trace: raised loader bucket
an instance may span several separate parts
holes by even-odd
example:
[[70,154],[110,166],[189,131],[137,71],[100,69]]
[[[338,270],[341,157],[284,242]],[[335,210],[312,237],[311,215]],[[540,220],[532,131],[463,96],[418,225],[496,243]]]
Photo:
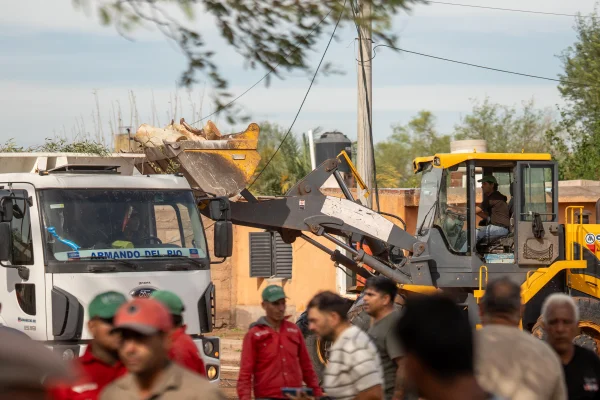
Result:
[[164,129],[156,129],[143,124],[133,139],[142,144],[146,157],[144,161],[136,165],[141,174],[182,173],[194,189],[202,193],[210,193],[219,196],[233,197],[237,195],[245,188],[255,171],[261,158],[257,150],[259,131],[259,126],[252,122],[244,132],[230,135],[221,135],[210,120],[204,130],[196,130],[190,127],[181,119],[181,125],[172,124]]

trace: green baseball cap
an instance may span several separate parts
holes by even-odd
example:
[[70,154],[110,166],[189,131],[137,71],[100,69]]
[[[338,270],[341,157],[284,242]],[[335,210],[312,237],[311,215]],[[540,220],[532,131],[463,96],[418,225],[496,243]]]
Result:
[[113,318],[120,306],[128,301],[122,293],[113,291],[109,291],[98,294],[91,302],[88,307],[89,318]]
[[164,304],[172,315],[181,315],[185,308],[183,303],[179,296],[174,293],[170,291],[164,290],[159,290],[152,293],[151,297],[154,298]]
[[486,182],[490,183],[497,184],[497,181],[495,177],[491,175],[485,175],[487,176],[483,176],[478,182]]
[[286,297],[282,287],[275,285],[269,285],[264,289],[262,293],[262,297],[263,301],[271,302],[275,302]]

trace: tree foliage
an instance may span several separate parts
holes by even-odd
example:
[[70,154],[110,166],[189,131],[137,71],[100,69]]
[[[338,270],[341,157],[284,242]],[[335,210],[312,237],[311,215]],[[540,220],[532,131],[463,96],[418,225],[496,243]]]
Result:
[[546,133],[550,130],[555,129],[556,124],[552,114],[549,110],[536,110],[533,99],[524,103],[521,111],[514,107],[507,106],[492,102],[486,97],[482,102],[478,101],[474,102],[473,110],[455,127],[454,140],[481,139],[486,140],[488,152],[510,153],[517,152],[548,152],[549,148],[546,138]]
[[442,135],[435,129],[435,119],[432,113],[428,111],[420,111],[407,125],[393,125],[393,133],[388,139],[377,144],[375,148],[375,158],[377,165],[377,183],[380,188],[409,187],[417,187],[419,183],[419,178],[413,174],[412,163],[415,157],[430,155],[441,152],[450,152],[450,135]]
[[46,138],[45,144],[26,147],[22,146],[16,144],[13,138],[10,138],[4,145],[0,145],[0,152],[4,153],[35,152],[64,153],[80,153],[85,154],[106,156],[112,153],[111,149],[102,143],[88,139],[82,139],[73,141],[69,141],[65,138]]
[[558,88],[562,97],[566,103],[565,107],[560,108],[561,120],[559,127],[548,134],[548,139],[552,146],[554,155],[560,162],[560,179],[600,179],[600,107],[600,22],[597,10],[589,17],[579,17],[576,24],[577,42],[565,50],[561,55],[564,71],[560,76],[562,81]]
[[[153,0],[73,0],[78,7],[93,5],[98,8],[102,24],[115,26],[122,35],[127,36],[137,27],[150,24],[155,26],[168,38],[177,44],[187,59],[188,65],[181,78],[182,85],[188,86],[195,82],[197,72],[203,74],[215,89],[214,100],[218,109],[224,109],[230,122],[234,121],[236,109],[226,105],[232,96],[228,91],[228,81],[220,72],[214,58],[217,48],[206,43],[204,33],[194,27],[195,12],[196,6],[202,6],[204,12],[215,19],[219,33],[247,62],[247,66],[253,69],[262,68],[280,78],[283,71],[300,71],[309,72],[311,68],[308,63],[310,54],[316,50],[322,37],[331,34],[331,28],[340,17],[342,27],[346,23],[364,22],[355,16],[349,5],[338,0],[274,0],[252,1],[226,0],[165,0],[160,2]],[[412,3],[420,3],[424,0],[369,0],[372,4],[373,41],[394,45],[398,39],[391,32],[391,20],[398,11],[407,10]],[[183,12],[184,18],[175,17],[174,8]],[[325,66],[322,72],[332,71],[331,65]]]
[[[265,122],[260,124],[261,130],[258,148],[261,159],[251,183],[261,174],[252,187],[252,191],[262,195],[283,195],[299,180],[308,174],[311,170],[308,138],[304,133],[300,140],[293,133],[289,134],[286,140],[282,143],[287,131],[279,125]],[[272,157],[281,142],[281,147],[267,167],[267,163]]]

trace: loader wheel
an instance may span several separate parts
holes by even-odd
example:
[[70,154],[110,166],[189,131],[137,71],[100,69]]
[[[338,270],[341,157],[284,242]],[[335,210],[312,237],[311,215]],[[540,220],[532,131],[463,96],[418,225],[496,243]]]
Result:
[[[595,352],[600,356],[600,303],[597,299],[580,297],[572,297],[579,308],[580,314],[579,329],[580,327],[580,334],[574,338],[573,342],[577,345],[588,349]],[[546,340],[546,333],[542,324],[542,317],[540,316],[532,329],[532,335],[542,340]]]

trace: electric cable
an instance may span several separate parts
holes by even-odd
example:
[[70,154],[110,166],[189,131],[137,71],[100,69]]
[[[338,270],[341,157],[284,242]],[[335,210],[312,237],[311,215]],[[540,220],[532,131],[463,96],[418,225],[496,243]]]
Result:
[[559,13],[547,12],[541,11],[529,10],[517,9],[505,8],[486,6],[473,5],[471,4],[455,3],[439,1],[427,1],[427,3],[436,4],[465,7],[472,8],[489,9],[493,10],[514,12],[525,13],[538,14],[555,16],[578,17],[594,17],[591,15],[582,15]]
[[253,185],[260,177],[267,168],[278,152],[290,133],[300,113],[317,76],[320,68],[324,60],[331,43],[334,37],[339,24],[344,13],[344,10],[347,0],[344,0],[344,7],[341,11],[338,19],[335,25],[334,29],[325,49],[314,74],[312,78],[309,86],[298,110],[287,132],[279,144],[277,148],[257,176],[248,187],[249,190]]
[[396,50],[412,54],[458,64],[499,72],[521,76],[544,80],[583,86],[592,87],[597,87],[597,85],[593,85],[558,79],[524,73],[502,69],[480,65],[456,60],[446,58],[423,53],[408,50],[401,48],[383,44],[378,44],[373,49],[374,52],[378,47],[387,47]]
[[[246,94],[260,83],[276,70],[275,69],[283,62],[279,62],[274,68],[269,71],[259,80],[242,93],[232,100],[226,104],[220,107],[216,110],[210,114],[190,124],[192,125],[196,124],[214,115],[228,107]],[[315,26],[304,38],[305,40],[309,38],[322,23],[328,18],[332,11],[331,9],[325,17],[318,22]],[[295,46],[295,49],[288,53],[285,57],[286,59],[299,49],[299,46]]]

